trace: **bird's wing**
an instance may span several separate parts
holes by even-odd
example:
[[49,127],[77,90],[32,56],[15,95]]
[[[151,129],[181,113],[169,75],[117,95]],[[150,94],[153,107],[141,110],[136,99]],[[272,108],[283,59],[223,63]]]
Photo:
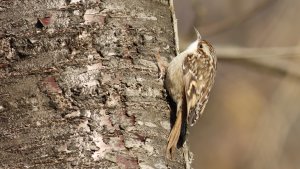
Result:
[[211,71],[209,67],[209,63],[208,58],[202,57],[201,58],[201,54],[189,54],[185,59],[182,66],[183,70],[183,74],[184,88],[186,98],[187,108],[187,118],[188,122],[191,126],[195,124],[197,122],[196,121],[203,112],[208,100],[210,90],[213,83],[214,75]]

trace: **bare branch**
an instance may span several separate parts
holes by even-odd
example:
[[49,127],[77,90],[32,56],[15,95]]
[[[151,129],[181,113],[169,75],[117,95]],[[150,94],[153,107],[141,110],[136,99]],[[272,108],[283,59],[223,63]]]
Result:
[[219,59],[232,59],[230,60],[244,59],[245,61],[253,63],[263,67],[273,69],[281,72],[285,72],[295,76],[300,77],[300,65],[299,67],[300,62],[295,61],[295,58],[300,58],[300,47],[291,47],[257,48],[252,48],[232,47],[217,47],[217,54]]
[[175,13],[175,9],[173,0],[171,0],[169,1],[170,5],[170,9],[172,14],[173,25],[174,33],[175,36],[174,37],[176,49],[176,55],[180,54],[179,53],[179,41],[178,32],[177,19]]
[[272,59],[276,57],[281,57],[279,58],[286,57],[300,57],[300,47],[294,46],[296,47],[282,47],[262,48],[256,48],[236,47],[229,47],[217,46],[216,48],[217,50],[218,58],[225,59],[245,59],[260,58],[273,57]]

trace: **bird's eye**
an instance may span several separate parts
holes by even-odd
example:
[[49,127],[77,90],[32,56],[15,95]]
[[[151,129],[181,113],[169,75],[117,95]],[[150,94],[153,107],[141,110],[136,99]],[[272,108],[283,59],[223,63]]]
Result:
[[201,44],[198,46],[201,48],[203,48],[203,45]]

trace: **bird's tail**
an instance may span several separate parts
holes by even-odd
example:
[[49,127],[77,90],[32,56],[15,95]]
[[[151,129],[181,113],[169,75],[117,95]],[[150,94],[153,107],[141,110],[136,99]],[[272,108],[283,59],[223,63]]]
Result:
[[177,115],[176,120],[174,126],[173,126],[169,136],[168,139],[167,150],[166,155],[167,157],[171,157],[172,159],[173,153],[174,153],[177,146],[178,141],[180,136],[182,124],[182,112],[179,112]]
[[187,130],[187,124],[188,126],[187,121],[186,113],[183,113],[181,127],[180,135],[179,140],[177,144],[177,147],[180,148],[182,147],[186,140]]

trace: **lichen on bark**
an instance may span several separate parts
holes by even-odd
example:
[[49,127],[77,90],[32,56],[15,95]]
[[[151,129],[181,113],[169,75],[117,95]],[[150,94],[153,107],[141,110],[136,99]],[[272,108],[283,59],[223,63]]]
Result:
[[172,21],[172,15],[167,1],[135,0],[95,0],[23,1],[0,1],[0,39],[0,141],[0,168],[168,168],[184,168],[182,155],[178,153],[177,158],[173,160],[165,159],[165,152],[166,140],[170,129],[169,118],[170,109],[166,97],[162,80],[158,79],[158,69],[154,55],[158,51],[164,61],[170,60],[175,54],[174,35]]

